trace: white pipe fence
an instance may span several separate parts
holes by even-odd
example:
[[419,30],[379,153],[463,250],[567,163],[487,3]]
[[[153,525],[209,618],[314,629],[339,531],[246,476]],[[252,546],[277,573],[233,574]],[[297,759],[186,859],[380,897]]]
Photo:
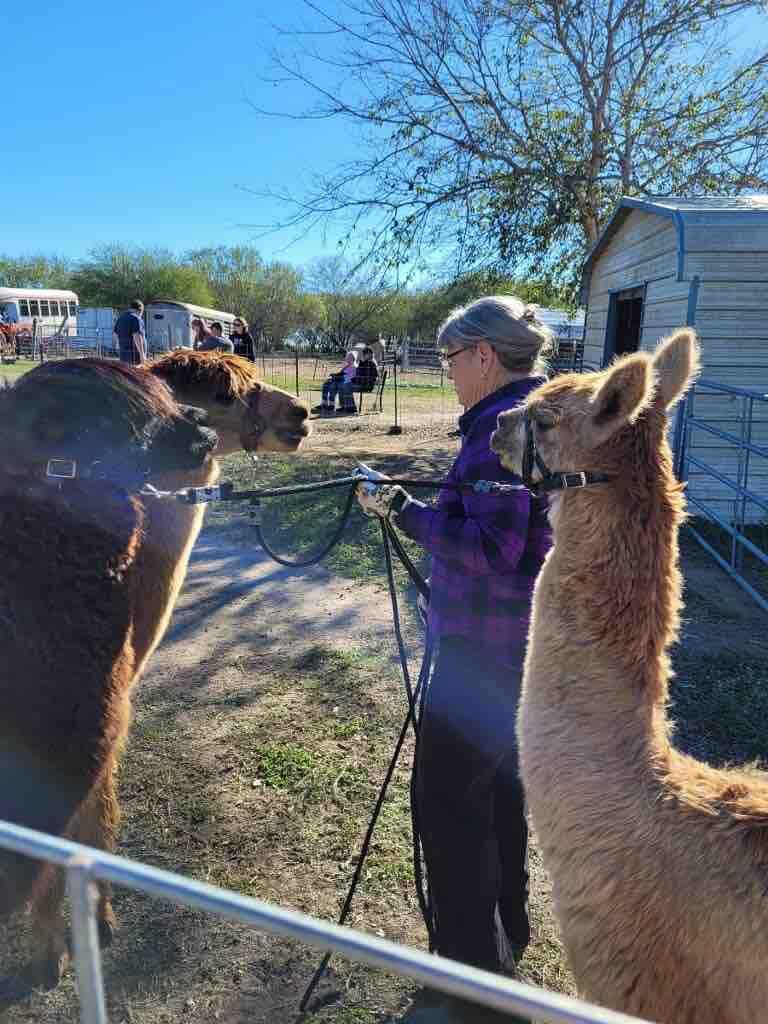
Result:
[[0,848],[59,865],[65,869],[72,916],[72,931],[82,1024],[108,1024],[96,917],[97,897],[95,881],[102,880],[244,924],[407,977],[427,986],[500,1010],[551,1024],[648,1024],[636,1018],[593,1006],[587,1003],[378,938],[158,869],[0,820]]

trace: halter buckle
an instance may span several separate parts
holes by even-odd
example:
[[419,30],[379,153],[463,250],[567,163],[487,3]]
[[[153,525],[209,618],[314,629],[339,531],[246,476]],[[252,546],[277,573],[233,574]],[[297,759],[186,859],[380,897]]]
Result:
[[47,464],[46,471],[46,477],[52,479],[65,479],[72,480],[77,477],[77,464],[76,460],[66,459],[50,459]]
[[[562,474],[562,481],[564,489],[584,487],[587,485],[587,481],[586,472],[580,472]],[[577,482],[573,482],[575,477]]]

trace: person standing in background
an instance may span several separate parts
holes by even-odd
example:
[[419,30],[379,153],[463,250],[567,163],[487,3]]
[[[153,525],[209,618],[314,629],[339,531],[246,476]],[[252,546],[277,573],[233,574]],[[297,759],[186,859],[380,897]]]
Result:
[[120,314],[114,324],[113,332],[117,339],[120,360],[133,365],[138,365],[147,359],[147,353],[145,331],[142,315],[144,308],[143,303],[138,300],[132,300],[129,309]]
[[233,322],[232,332],[230,338],[234,346],[234,353],[251,361],[255,361],[255,347],[253,338],[249,330],[248,322],[243,317],[237,317]]
[[194,345],[198,351],[222,351],[230,354],[234,354],[234,346],[231,340],[223,335],[223,325],[217,321],[213,321],[208,329],[203,326],[200,328],[203,336],[202,341]]

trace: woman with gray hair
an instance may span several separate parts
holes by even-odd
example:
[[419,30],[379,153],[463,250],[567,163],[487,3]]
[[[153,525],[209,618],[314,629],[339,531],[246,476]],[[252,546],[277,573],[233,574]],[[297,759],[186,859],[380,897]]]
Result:
[[[463,444],[447,479],[453,484],[489,480],[521,485],[504,495],[443,488],[435,507],[422,504],[397,486],[361,484],[357,498],[367,513],[387,517],[432,554],[431,593],[427,616],[428,641],[437,649],[435,665],[423,703],[413,786],[416,814],[426,863],[430,898],[430,932],[438,954],[495,971],[513,970],[531,938],[528,919],[527,826],[517,758],[515,727],[533,586],[551,541],[544,501],[534,497],[489,448],[498,415],[518,405],[542,380],[542,354],[551,344],[551,333],[536,318],[535,310],[512,296],[489,296],[452,312],[437,335],[448,375],[465,410],[459,421]],[[470,1010],[451,1000],[450,1011],[461,1020],[496,1019]],[[420,1009],[406,1019],[418,1021]]]

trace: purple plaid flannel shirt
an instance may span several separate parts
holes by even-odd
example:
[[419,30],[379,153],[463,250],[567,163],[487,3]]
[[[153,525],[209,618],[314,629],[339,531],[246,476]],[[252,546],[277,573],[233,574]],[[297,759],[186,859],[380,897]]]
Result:
[[[441,490],[436,507],[413,501],[397,518],[397,526],[432,554],[431,591],[428,623],[432,637],[458,636],[469,639],[502,664],[520,667],[525,652],[533,586],[551,542],[546,499],[537,499],[521,486],[521,490],[505,494],[480,494],[469,491]],[[490,480],[520,484],[520,478],[505,469],[489,446],[499,413],[517,406],[531,390],[543,382],[544,378],[526,378],[504,386],[464,413],[459,420],[463,444],[447,478],[454,483]]]

